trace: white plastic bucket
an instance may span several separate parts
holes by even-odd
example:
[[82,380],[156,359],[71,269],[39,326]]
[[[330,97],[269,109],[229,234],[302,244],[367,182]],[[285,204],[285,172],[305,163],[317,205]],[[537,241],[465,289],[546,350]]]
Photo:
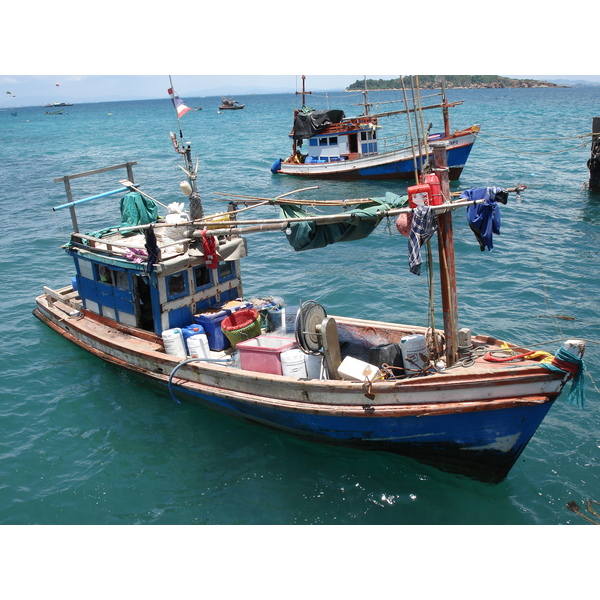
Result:
[[191,358],[209,358],[210,356],[209,352],[210,352],[208,340],[206,334],[203,333],[190,336],[187,340],[188,351]]
[[424,335],[416,334],[402,337],[400,346],[406,375],[414,375],[419,373],[425,368],[428,363],[428,357],[426,343],[426,339]]
[[297,378],[307,378],[307,372],[303,351],[296,349],[292,349],[280,353],[282,372],[283,375]]
[[325,370],[323,362],[324,357],[321,355],[305,354],[304,358],[307,372],[307,376],[312,379],[325,379]]
[[183,358],[187,357],[185,344],[182,332],[180,328],[174,328],[163,331],[162,336],[166,354],[178,356]]

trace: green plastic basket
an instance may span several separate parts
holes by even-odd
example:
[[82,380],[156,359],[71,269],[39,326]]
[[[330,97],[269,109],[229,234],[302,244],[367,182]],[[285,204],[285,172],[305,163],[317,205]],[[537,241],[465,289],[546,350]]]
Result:
[[253,309],[243,309],[233,313],[221,321],[221,330],[230,342],[234,349],[237,343],[257,337],[261,334],[261,320],[258,311]]

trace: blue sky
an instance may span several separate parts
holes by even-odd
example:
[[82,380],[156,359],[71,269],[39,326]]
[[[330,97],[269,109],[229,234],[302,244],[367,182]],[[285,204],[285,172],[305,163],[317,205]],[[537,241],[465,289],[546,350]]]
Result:
[[[89,102],[113,100],[129,100],[167,97],[169,82],[169,75],[0,75],[1,89],[0,106],[24,106],[39,105],[51,102]],[[175,89],[182,98],[217,95],[239,95],[247,93],[268,93],[291,92],[301,89],[301,76],[288,75],[177,75],[172,77]],[[307,75],[307,90],[328,90],[343,89],[358,79],[362,79],[362,75]],[[387,75],[374,75],[375,78],[392,77]]]
[[[169,75],[0,75],[0,107],[38,106],[52,102],[67,102],[74,103],[155,98],[166,98],[169,85]],[[301,89],[301,76],[291,75],[178,75],[173,77],[174,88],[183,99],[200,96],[239,95],[250,93],[268,93],[293,92]],[[362,79],[363,75],[307,75],[307,89],[314,91],[325,90],[341,90],[357,80]],[[517,76],[540,79],[585,79],[600,82],[600,76],[560,75]],[[367,75],[368,78],[387,79],[398,75]]]

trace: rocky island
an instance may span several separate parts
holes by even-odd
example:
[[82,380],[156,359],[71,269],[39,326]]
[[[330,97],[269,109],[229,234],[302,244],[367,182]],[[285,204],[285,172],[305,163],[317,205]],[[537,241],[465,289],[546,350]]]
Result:
[[[446,89],[511,88],[563,88],[569,86],[530,79],[521,79],[509,78],[492,75],[445,75]],[[393,90],[402,89],[402,83],[400,77],[395,79],[383,80],[366,79],[366,85],[369,90]],[[441,76],[427,75],[418,75],[420,89],[439,89],[441,85]],[[357,80],[345,89],[348,91],[363,90],[365,86],[365,80]],[[405,86],[410,87],[410,77],[405,75],[404,80]]]

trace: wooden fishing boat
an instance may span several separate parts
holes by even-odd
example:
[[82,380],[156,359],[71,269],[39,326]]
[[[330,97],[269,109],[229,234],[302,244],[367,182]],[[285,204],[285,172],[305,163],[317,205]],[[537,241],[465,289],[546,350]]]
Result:
[[[327,315],[326,307],[310,301],[294,308],[269,295],[273,292],[265,287],[266,304],[244,298],[239,260],[247,255],[247,238],[254,232],[273,231],[290,239],[307,227],[310,231],[328,226],[343,241],[364,237],[384,218],[412,214],[416,209],[388,197],[368,200],[338,214],[293,216],[285,211],[278,219],[241,220],[240,211],[205,216],[199,198],[190,144],[180,147],[171,133],[176,150],[183,156],[189,181],[181,188],[190,199],[190,212],[168,222],[156,221],[156,201],[134,184],[133,161],[56,179],[65,185],[68,202],[54,209],[70,209],[74,229],[64,249],[73,258],[75,277],[61,289],[47,288],[36,299],[34,315],[66,339],[107,362],[135,372],[166,386],[174,399],[185,399],[224,413],[317,441],[399,453],[450,471],[493,482],[504,479],[569,380],[580,378],[585,343],[568,339],[546,366],[535,352],[458,326],[452,238],[452,214],[457,208],[484,202],[452,198],[449,192],[445,142],[434,146],[435,171],[441,179],[442,204],[430,206],[437,219],[444,329]],[[75,210],[79,204],[114,194],[124,195],[114,227],[92,233],[81,233]],[[125,169],[121,187],[78,200],[72,199],[75,179]],[[128,208],[136,207],[137,222],[128,218]],[[270,199],[284,211],[289,205],[281,199]]]
[[221,105],[219,106],[219,110],[237,110],[242,109],[246,106],[243,104],[241,104],[233,98],[229,98],[223,97]]
[[[414,179],[415,167],[420,174],[422,166],[430,155],[426,141],[447,141],[447,150],[450,180],[459,179],[474,144],[479,125],[451,132],[448,109],[463,102],[448,102],[442,85],[442,103],[433,105],[409,108],[407,99],[405,109],[371,114],[366,87],[364,93],[364,114],[357,117],[346,117],[341,110],[316,111],[306,105],[305,76],[302,80],[302,109],[294,111],[294,123],[290,136],[292,140],[292,153],[288,158],[275,160],[271,168],[271,173],[312,178],[353,180],[366,179]],[[444,132],[433,133],[420,131],[421,125],[417,120],[413,134],[412,126],[406,136],[380,137],[380,118],[400,114],[408,114],[427,109],[441,109],[444,117]],[[304,153],[301,148],[305,139],[309,145]]]

